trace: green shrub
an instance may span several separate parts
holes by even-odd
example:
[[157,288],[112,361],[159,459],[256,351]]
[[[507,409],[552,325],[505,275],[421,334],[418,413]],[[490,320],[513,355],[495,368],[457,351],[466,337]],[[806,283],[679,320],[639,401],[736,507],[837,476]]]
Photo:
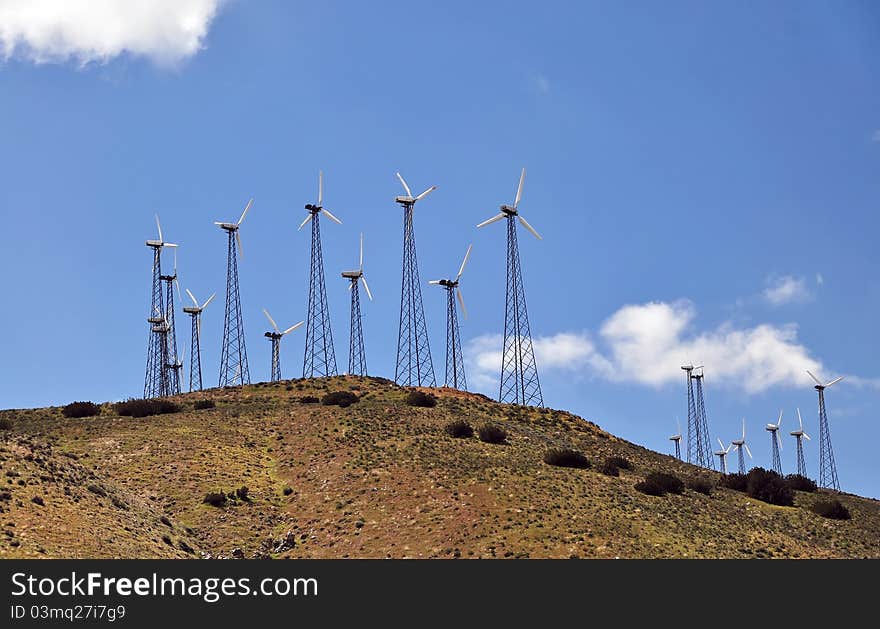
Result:
[[303,404],[316,404],[320,402],[319,398],[314,396],[303,396],[299,398],[299,402]]
[[100,414],[100,406],[89,401],[77,401],[68,404],[62,408],[62,416],[69,418],[78,418],[94,416]]
[[201,400],[196,400],[194,403],[194,410],[201,410],[212,409],[216,407],[214,400],[208,399]]
[[603,474],[609,476],[618,477],[620,476],[619,467],[612,462],[611,458],[608,458],[598,470]]
[[137,418],[155,415],[174,413],[181,411],[181,406],[167,399],[130,399],[128,400],[114,404],[114,409],[117,414],[121,416],[129,416]]
[[713,487],[712,483],[707,479],[699,477],[693,477],[687,480],[686,486],[693,491],[706,495],[711,495]]
[[684,490],[684,483],[678,478],[671,474],[660,472],[652,472],[646,476],[644,480],[636,484],[635,488],[640,491],[650,495],[661,496],[667,493],[682,494]]
[[246,486],[241,486],[240,488],[236,489],[235,494],[238,499],[244,501],[250,501],[249,495],[249,488]]
[[739,473],[731,473],[722,476],[720,483],[722,486],[740,492],[747,492],[748,483],[748,479],[747,475]]
[[628,470],[632,470],[632,466],[631,462],[627,459],[621,456],[610,456],[606,461],[606,463],[609,463],[619,469]]
[[500,444],[505,443],[508,435],[504,429],[494,424],[485,424],[479,427],[478,432],[479,439],[485,443],[496,444]]
[[407,396],[405,400],[407,405],[419,407],[434,407],[437,403],[436,396],[416,390],[412,390]]
[[11,430],[13,426],[13,422],[9,418],[3,417],[0,420],[0,430],[6,431]]
[[473,436],[474,432],[471,426],[464,420],[459,419],[448,423],[445,427],[445,431],[450,437],[457,438],[469,438]]
[[782,477],[774,471],[757,467],[750,470],[747,476],[747,492],[749,496],[767,503],[782,506],[792,506],[794,501],[793,492]]
[[785,481],[789,488],[795,491],[799,491],[811,493],[818,491],[816,482],[804,476],[797,474],[790,474],[785,477]]
[[335,391],[325,395],[322,400],[322,404],[327,405],[335,405],[342,408],[346,408],[358,402],[359,399],[357,395],[349,391]]
[[811,510],[815,513],[823,517],[831,519],[844,520],[851,519],[851,515],[846,506],[836,499],[817,502],[811,506]]
[[582,469],[588,469],[591,465],[587,457],[580,452],[571,449],[556,448],[546,451],[543,459],[545,463],[555,466]]
[[227,501],[227,498],[225,494],[221,492],[209,492],[204,496],[203,502],[212,506],[219,507],[224,507]]

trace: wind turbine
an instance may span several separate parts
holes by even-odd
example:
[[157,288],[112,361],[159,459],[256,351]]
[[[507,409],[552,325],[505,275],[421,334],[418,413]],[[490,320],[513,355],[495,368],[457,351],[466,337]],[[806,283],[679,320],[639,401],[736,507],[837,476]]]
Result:
[[190,307],[184,307],[183,312],[191,316],[191,345],[190,354],[191,358],[190,367],[189,389],[191,392],[195,390],[202,390],[202,375],[200,355],[200,329],[201,315],[203,311],[214,298],[216,293],[213,294],[201,305],[189,289],[185,291],[193,302],[194,306]]
[[782,448],[781,439],[778,433],[780,427],[783,414],[783,410],[780,410],[779,416],[776,424],[768,423],[765,429],[770,432],[771,442],[772,468],[775,471],[781,476],[783,474],[781,465],[780,450]]
[[720,463],[720,469],[722,474],[727,474],[726,456],[733,444],[728,445],[726,450],[722,441],[718,437],[718,442],[721,450],[715,452],[714,454],[719,457]]
[[791,431],[790,435],[796,437],[797,451],[797,472],[800,476],[807,477],[802,440],[804,438],[811,440],[810,436],[804,431],[801,414],[799,408],[797,408],[797,413],[799,421],[799,430]]
[[521,270],[516,227],[517,221],[537,239],[542,240],[540,235],[519,212],[518,207],[522,194],[525,172],[523,167],[513,205],[500,205],[500,213],[478,224],[477,229],[507,218],[507,243],[505,323],[499,401],[521,405],[543,406],[543,400],[532,343]]
[[165,313],[165,319],[168,329],[166,336],[166,341],[168,345],[168,352],[169,362],[165,365],[168,372],[167,380],[168,384],[167,394],[176,395],[181,393],[181,381],[180,377],[181,371],[178,365],[178,350],[176,334],[174,290],[176,284],[177,292],[182,301],[177,273],[177,251],[175,247],[173,273],[169,275],[161,275],[160,279],[166,283]]
[[745,427],[745,418],[742,419],[742,435],[741,439],[732,441],[731,443],[736,449],[738,456],[738,472],[741,474],[745,474],[745,462],[743,453],[743,449],[747,453],[750,459],[753,459],[752,454],[746,444],[745,437],[746,432]]
[[398,171],[396,175],[407,194],[395,197],[395,201],[404,208],[402,284],[397,355],[395,373],[395,381],[402,386],[437,386],[433,366],[422,299],[413,223],[414,205],[437,188],[433,185],[414,197],[408,185]]
[[363,335],[359,291],[359,282],[362,283],[369,299],[373,299],[363,271],[363,232],[360,236],[360,245],[359,268],[355,271],[343,271],[340,276],[349,280],[349,289],[351,293],[350,347],[348,373],[352,375],[367,376],[367,371]]
[[176,248],[178,244],[165,242],[157,213],[155,217],[158,235],[158,240],[146,240],[145,245],[152,249],[153,258],[152,269],[152,282],[150,314],[147,320],[149,325],[148,349],[144,389],[144,399],[161,397],[167,395],[169,390],[168,373],[164,356],[168,348],[161,345],[166,342],[164,333],[157,332],[157,327],[164,323],[163,314],[165,310],[162,286],[161,253],[164,247]]
[[239,229],[253,203],[253,199],[250,199],[237,222],[233,223],[215,221],[215,225],[226,231],[228,237],[227,262],[226,300],[219,381],[219,387],[250,383],[250,379],[245,342],[245,332],[242,317],[240,298],[237,255],[243,253]]
[[675,455],[677,459],[681,460],[680,443],[682,436],[680,428],[680,423],[677,417],[676,419],[677,433],[669,437],[669,440],[673,441],[675,445]]
[[279,382],[282,378],[281,374],[280,355],[280,342],[282,337],[303,325],[304,321],[299,322],[282,331],[278,327],[274,320],[264,307],[263,312],[273,328],[273,331],[265,332],[264,336],[270,339],[272,356],[271,363],[271,382]]
[[467,386],[462,353],[456,304],[456,297],[461,307],[463,317],[467,319],[467,312],[459,284],[462,275],[472,250],[472,245],[469,245],[460,267],[459,271],[455,279],[430,280],[429,284],[442,286],[447,292],[447,322],[446,357],[446,377],[444,386],[462,390],[466,390]]
[[819,485],[826,488],[830,488],[839,491],[840,487],[837,474],[836,465],[831,442],[830,429],[825,407],[824,394],[825,389],[832,386],[843,379],[843,375],[824,384],[811,372],[807,371],[816,384],[814,388],[817,390],[819,399],[819,418],[820,464]]
[[319,170],[319,182],[317,203],[309,203],[304,206],[308,214],[299,227],[300,230],[311,221],[310,271],[306,334],[303,367],[303,378],[336,376],[337,369],[324,273],[320,225],[320,218],[322,214],[339,225],[343,222],[323,207],[323,172]]

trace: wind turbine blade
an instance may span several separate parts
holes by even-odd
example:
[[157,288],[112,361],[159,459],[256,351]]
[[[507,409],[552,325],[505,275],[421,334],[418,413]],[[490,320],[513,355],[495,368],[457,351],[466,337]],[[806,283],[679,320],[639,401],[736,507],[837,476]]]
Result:
[[430,193],[437,189],[437,186],[431,186],[423,192],[417,196],[415,198],[416,201],[420,200],[427,196]]
[[427,283],[434,285],[438,285],[441,284],[441,280],[431,280]]
[[524,180],[525,174],[525,168],[522,168],[521,174],[513,207],[516,209],[521,199]]
[[395,174],[400,181],[408,197],[412,197],[412,194],[410,189],[406,182],[399,172]]
[[158,214],[155,214],[155,218],[157,226],[158,231],[159,241],[161,244],[163,241],[163,236],[159,219]]
[[[183,303],[183,301],[179,282],[175,276],[174,282],[177,288],[178,296],[181,306]],[[175,275],[176,277],[176,273],[175,271]]]
[[774,431],[775,438],[779,447],[780,451],[783,449],[782,442],[781,438],[778,431],[776,431],[775,433]]
[[469,245],[464,258],[460,267],[456,280],[458,280],[462,275],[469,258],[472,249],[472,245],[473,244]]
[[198,302],[189,289],[185,289],[190,298],[193,302],[196,308],[200,307]]
[[363,254],[364,250],[363,245],[364,238],[363,237],[363,232],[361,232],[360,237],[360,247],[359,266],[359,270],[363,271]]
[[206,308],[209,303],[213,300],[216,295],[216,293],[213,293],[208,299],[201,307],[202,310]]
[[505,217],[505,213],[500,213],[495,216],[487,220],[480,223],[475,227],[481,228],[498,221]]
[[844,376],[841,376],[837,378],[824,385],[826,389],[827,388],[831,386],[844,379]]
[[743,418],[742,421],[742,439],[744,442],[745,438],[745,418]]
[[807,433],[803,432],[803,437],[807,439],[807,440],[811,440],[810,436]]
[[778,415],[777,425],[776,423],[777,428],[781,426],[781,420],[783,416],[783,410],[780,410],[779,417]]
[[803,426],[801,414],[799,408],[797,408],[797,413],[799,421],[799,427],[802,432],[803,430]]
[[465,306],[462,293],[459,287],[456,291],[456,295],[462,310],[462,313],[465,320],[468,316],[467,314],[467,310]]
[[298,229],[299,230],[300,230],[311,220],[313,215],[310,212],[305,219],[300,225]]
[[282,332],[283,336],[289,333],[298,328],[304,324],[304,321],[300,321]]
[[723,442],[719,439],[721,438],[717,438],[720,447],[723,451],[724,447]]
[[216,221],[213,222],[215,225],[222,226],[224,223]]
[[822,383],[813,373],[806,369],[806,373],[817,383],[815,384],[822,386]]
[[274,320],[266,309],[264,307],[263,311],[268,320],[275,330],[276,332],[280,332],[280,331],[277,325]]
[[201,314],[199,313],[195,315],[197,316],[196,325],[197,343],[200,343],[200,334]]
[[523,216],[519,215],[518,218],[521,224],[529,230],[538,240],[542,240],[542,238],[538,232],[529,224]]
[[319,186],[317,206],[322,206],[323,194],[323,171],[319,169]]
[[238,219],[237,225],[241,225],[252,205],[254,200],[252,197],[248,202],[239,220]]
[[237,230],[236,229],[235,234],[239,252],[239,257],[243,259],[244,255],[243,254],[243,249],[239,231]]
[[752,453],[750,451],[747,445],[745,444],[743,444],[743,448],[744,447],[747,454],[748,454],[750,459],[753,459]]
[[342,221],[336,217],[331,213],[327,210],[322,208],[321,212],[327,216],[329,218],[338,224],[342,224]]
[[364,286],[366,292],[371,302],[373,298],[370,290],[364,275],[361,275],[360,278]]
[[175,248],[179,246],[178,244],[172,243],[163,243],[163,245],[164,247]]

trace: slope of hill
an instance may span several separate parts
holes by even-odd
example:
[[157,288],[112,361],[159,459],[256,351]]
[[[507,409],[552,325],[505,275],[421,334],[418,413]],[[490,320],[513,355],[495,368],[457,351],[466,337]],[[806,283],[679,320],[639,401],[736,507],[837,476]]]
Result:
[[[479,395],[435,388],[438,404],[431,409],[406,405],[407,390],[379,378],[340,377],[255,385],[179,396],[182,412],[136,419],[116,416],[108,403],[95,418],[65,419],[58,408],[0,412],[13,425],[1,438],[0,557],[880,557],[880,502],[848,495],[837,496],[853,513],[850,521],[827,520],[805,508],[823,495],[797,492],[794,508],[772,506],[731,490],[716,487],[709,496],[687,490],[681,495],[648,496],[633,488],[650,471],[665,471],[686,479],[700,474],[717,482],[718,476],[617,438],[567,412],[502,405]],[[443,428],[453,419],[465,419],[475,428],[491,420],[510,434],[505,445],[449,437]],[[580,449],[594,464],[590,470],[553,467],[543,462],[544,452],[557,446]],[[360,400],[346,409],[307,402],[332,391],[354,391]],[[634,464],[615,478],[596,471],[610,454],[625,457]],[[226,503],[216,507],[202,501],[211,492],[224,494]],[[195,400],[213,399],[215,409],[193,410]]]

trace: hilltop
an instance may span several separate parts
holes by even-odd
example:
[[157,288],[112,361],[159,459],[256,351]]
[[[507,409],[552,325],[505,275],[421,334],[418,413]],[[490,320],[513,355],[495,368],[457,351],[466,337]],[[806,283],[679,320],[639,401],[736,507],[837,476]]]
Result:
[[[118,416],[112,404],[102,404],[100,416],[66,419],[59,408],[1,411],[12,429],[0,432],[0,510],[0,557],[266,557],[287,558],[374,557],[733,557],[880,557],[880,502],[845,494],[835,496],[852,512],[852,520],[825,520],[806,508],[826,494],[796,492],[794,507],[772,506],[733,490],[715,487],[710,496],[687,489],[681,495],[649,496],[633,487],[653,470],[674,474],[684,480],[700,476],[716,484],[720,476],[617,438],[591,422],[562,411],[502,405],[480,395],[445,389],[426,389],[438,399],[433,409],[410,406],[404,401],[409,391],[381,378],[344,377],[297,380],[204,391],[175,397],[181,412],[138,418]],[[476,428],[490,421],[508,431],[507,444],[449,437],[444,428],[458,418]],[[557,468],[542,461],[550,448],[574,448],[592,461],[592,469]],[[333,391],[353,391],[360,399],[350,407],[328,406],[314,402]],[[611,455],[627,458],[633,466],[616,477],[602,474],[598,468]],[[194,409],[198,400],[213,400],[215,408]],[[203,502],[208,493],[216,493],[220,507]]]

